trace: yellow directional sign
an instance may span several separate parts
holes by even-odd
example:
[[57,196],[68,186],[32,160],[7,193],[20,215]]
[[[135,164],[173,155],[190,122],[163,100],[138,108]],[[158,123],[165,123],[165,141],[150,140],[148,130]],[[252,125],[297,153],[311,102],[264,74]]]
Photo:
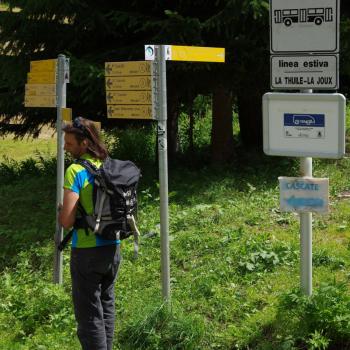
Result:
[[56,71],[51,71],[53,72],[47,71],[49,72],[29,72],[27,76],[27,83],[32,84],[55,84],[56,82]]
[[105,76],[136,76],[151,75],[151,61],[131,61],[127,62],[105,62]]
[[107,90],[106,95],[107,104],[151,104],[152,102],[152,95],[151,91],[108,91]]
[[62,120],[66,122],[71,122],[72,120],[72,109],[70,108],[61,108],[61,112]]
[[56,100],[56,96],[25,96],[25,107],[56,107],[57,105]]
[[152,109],[151,105],[107,105],[107,114],[108,118],[132,119],[153,119],[152,114]]
[[210,62],[225,62],[225,48],[208,47],[186,46],[168,45],[166,48],[166,56],[168,60],[181,61],[189,61]]
[[56,95],[56,84],[26,84],[25,87],[25,95],[28,96],[41,96],[52,95]]
[[46,60],[30,61],[30,71],[33,72],[44,72],[48,71],[52,72],[57,70],[57,59],[50,59]]
[[151,90],[151,77],[147,76],[132,76],[128,77],[106,77],[106,90]]

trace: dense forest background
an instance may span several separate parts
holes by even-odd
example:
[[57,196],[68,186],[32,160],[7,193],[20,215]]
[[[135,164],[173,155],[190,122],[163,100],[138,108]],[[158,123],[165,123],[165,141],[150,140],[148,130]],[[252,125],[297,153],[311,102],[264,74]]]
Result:
[[[15,132],[19,137],[26,134],[37,135],[43,125],[55,123],[56,113],[54,109],[24,108],[24,88],[30,60],[54,58],[63,53],[71,59],[71,79],[67,92],[67,105],[72,108],[74,116],[80,115],[102,121],[103,127],[141,125],[142,121],[107,120],[104,83],[104,62],[111,61],[144,60],[144,44],[169,44],[226,47],[226,64],[221,64],[173,62],[167,65],[168,103],[168,138],[170,159],[176,157],[179,150],[178,137],[178,119],[181,111],[187,113],[191,119],[190,128],[194,125],[199,114],[197,95],[202,95],[212,111],[211,160],[220,162],[231,160],[235,153],[232,130],[233,114],[238,118],[241,144],[245,149],[262,149],[262,130],[261,99],[263,94],[269,90],[269,2],[265,0],[189,0],[167,1],[133,0],[113,2],[109,1],[75,0],[66,1],[52,0],[11,0],[3,4],[0,13],[0,112],[1,116],[0,133]],[[340,72],[340,91],[348,96],[350,91],[350,2],[341,1]],[[15,117],[20,117],[21,123],[13,123]]]

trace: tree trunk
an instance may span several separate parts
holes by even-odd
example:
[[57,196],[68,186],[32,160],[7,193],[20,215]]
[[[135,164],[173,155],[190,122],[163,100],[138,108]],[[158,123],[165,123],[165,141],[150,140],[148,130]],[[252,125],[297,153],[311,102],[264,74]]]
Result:
[[262,150],[262,94],[259,93],[259,91],[253,91],[245,90],[244,93],[238,95],[238,112],[240,128],[240,134],[242,142],[245,148],[252,149]]
[[228,92],[223,86],[219,86],[213,93],[212,118],[211,147],[211,159],[213,163],[224,163],[232,159],[234,151],[233,146],[233,127],[232,96],[231,92]]

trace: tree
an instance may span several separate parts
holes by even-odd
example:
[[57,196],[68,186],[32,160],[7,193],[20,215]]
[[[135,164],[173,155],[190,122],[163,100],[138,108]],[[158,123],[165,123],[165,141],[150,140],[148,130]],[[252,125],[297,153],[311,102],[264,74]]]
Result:
[[[52,109],[25,109],[23,105],[24,86],[30,60],[53,58],[62,52],[71,58],[71,82],[68,87],[68,104],[76,115],[83,115],[101,120],[105,124],[124,125],[129,122],[118,120],[107,120],[104,87],[104,62],[113,61],[140,60],[144,57],[144,44],[150,43],[226,47],[226,64],[180,63],[173,62],[168,64],[168,128],[170,156],[175,156],[177,151],[177,120],[179,108],[184,104],[187,109],[197,94],[216,95],[221,88],[226,92],[220,96],[221,102],[213,112],[213,153],[213,159],[221,153],[231,156],[227,150],[232,147],[231,136],[225,135],[225,143],[218,143],[216,133],[229,132],[232,121],[232,109],[227,106],[237,100],[242,141],[245,146],[261,149],[262,131],[261,100],[263,93],[269,90],[269,23],[268,0],[200,0],[184,1],[121,0],[117,2],[84,0],[59,1],[55,0],[9,0],[9,11],[0,13],[0,110],[5,120],[0,126],[0,132],[8,132],[10,119],[19,114],[24,123],[17,132],[22,135],[25,131],[35,132],[45,123],[54,123],[56,116]],[[344,14],[342,22],[342,50],[349,51],[349,15],[343,2]],[[341,75],[344,82],[350,84],[350,66],[342,55]]]

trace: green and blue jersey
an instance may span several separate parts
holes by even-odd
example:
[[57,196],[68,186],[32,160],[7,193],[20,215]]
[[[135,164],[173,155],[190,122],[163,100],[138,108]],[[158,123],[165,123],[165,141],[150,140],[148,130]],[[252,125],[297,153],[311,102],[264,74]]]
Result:
[[[87,171],[82,165],[74,163],[67,168],[65,173],[64,184],[64,188],[72,191],[78,194],[80,203],[83,207],[88,215],[93,214],[93,196],[94,176]],[[74,229],[72,239],[72,248],[89,248],[114,244],[119,244],[120,241],[105,240],[96,235],[89,229],[87,233],[85,229]],[[102,161],[94,158],[88,154],[84,154],[81,158],[89,161],[98,168],[102,165]]]

